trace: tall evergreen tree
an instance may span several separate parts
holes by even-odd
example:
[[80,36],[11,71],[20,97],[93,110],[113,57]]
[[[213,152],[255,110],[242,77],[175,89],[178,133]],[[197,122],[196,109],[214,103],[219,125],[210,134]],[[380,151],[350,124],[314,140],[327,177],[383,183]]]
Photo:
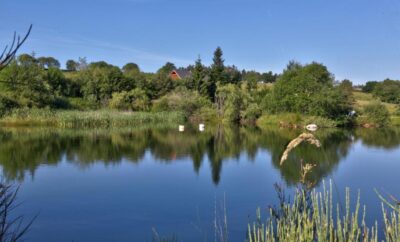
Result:
[[194,68],[192,72],[192,78],[195,90],[196,90],[203,95],[207,95],[207,93],[201,93],[201,87],[203,84],[205,76],[205,69],[201,61],[201,59],[199,56],[197,60],[196,60]]
[[226,84],[227,80],[226,79],[224,61],[223,57],[222,59],[223,54],[222,50],[219,46],[214,52],[213,63],[211,67],[211,79],[216,83]]
[[225,67],[224,64],[224,59],[222,58],[223,54],[222,49],[218,46],[214,53],[213,62],[210,73],[210,78],[206,79],[203,84],[201,88],[204,92],[205,90],[210,98],[210,99],[214,101],[217,84],[217,83],[226,84],[226,76],[224,72]]

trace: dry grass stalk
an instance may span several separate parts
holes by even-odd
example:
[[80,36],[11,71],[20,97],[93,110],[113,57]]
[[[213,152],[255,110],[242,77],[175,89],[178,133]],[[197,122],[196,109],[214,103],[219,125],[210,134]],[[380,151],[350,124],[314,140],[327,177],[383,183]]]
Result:
[[307,142],[319,148],[321,145],[319,140],[315,138],[316,137],[312,134],[310,133],[302,133],[301,135],[291,141],[288,145],[282,156],[280,163],[281,166],[288,158],[289,153],[295,148],[303,142]]

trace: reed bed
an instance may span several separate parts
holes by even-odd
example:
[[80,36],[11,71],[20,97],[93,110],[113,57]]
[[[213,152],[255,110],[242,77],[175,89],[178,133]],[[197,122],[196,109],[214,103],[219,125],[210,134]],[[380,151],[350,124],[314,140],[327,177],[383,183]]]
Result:
[[152,124],[172,124],[176,125],[185,121],[185,116],[180,112],[122,112],[111,110],[87,111],[58,111],[42,109],[17,109],[0,119],[0,124],[4,126],[48,126],[64,128],[97,128],[120,127],[131,127]]

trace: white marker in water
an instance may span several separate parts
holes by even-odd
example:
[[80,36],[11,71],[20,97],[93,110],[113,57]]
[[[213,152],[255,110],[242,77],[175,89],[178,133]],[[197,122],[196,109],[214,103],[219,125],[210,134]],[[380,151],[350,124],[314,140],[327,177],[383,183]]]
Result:
[[184,132],[185,128],[184,125],[179,125],[179,132]]
[[205,130],[205,125],[203,124],[199,124],[199,131],[202,132]]

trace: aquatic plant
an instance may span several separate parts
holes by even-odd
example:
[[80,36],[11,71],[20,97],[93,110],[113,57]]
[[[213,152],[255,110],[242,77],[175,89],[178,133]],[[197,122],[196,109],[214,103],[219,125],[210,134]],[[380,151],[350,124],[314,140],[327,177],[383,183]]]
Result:
[[[354,211],[350,206],[350,190],[346,188],[346,200],[344,213],[343,215],[338,203],[336,206],[336,219],[333,215],[335,211],[332,200],[332,184],[328,191],[324,183],[321,193],[315,190],[299,189],[296,192],[292,203],[285,201],[281,203],[280,212],[276,212],[276,209],[270,208],[270,218],[266,223],[262,223],[260,210],[257,211],[257,222],[248,225],[248,237],[247,241],[252,242],[281,241],[378,241],[378,227],[377,223],[371,228],[367,226],[365,222],[366,210],[365,205],[360,219],[360,194],[358,197]],[[398,223],[395,220],[391,222]]]
[[0,123],[4,125],[15,126],[49,126],[66,128],[87,127],[99,127],[103,128],[112,127],[133,127],[139,125],[152,123],[153,124],[162,123],[166,124],[171,123],[175,125],[185,121],[185,116],[180,112],[123,112],[110,110],[88,111],[57,111],[46,109],[16,109],[1,119]]

